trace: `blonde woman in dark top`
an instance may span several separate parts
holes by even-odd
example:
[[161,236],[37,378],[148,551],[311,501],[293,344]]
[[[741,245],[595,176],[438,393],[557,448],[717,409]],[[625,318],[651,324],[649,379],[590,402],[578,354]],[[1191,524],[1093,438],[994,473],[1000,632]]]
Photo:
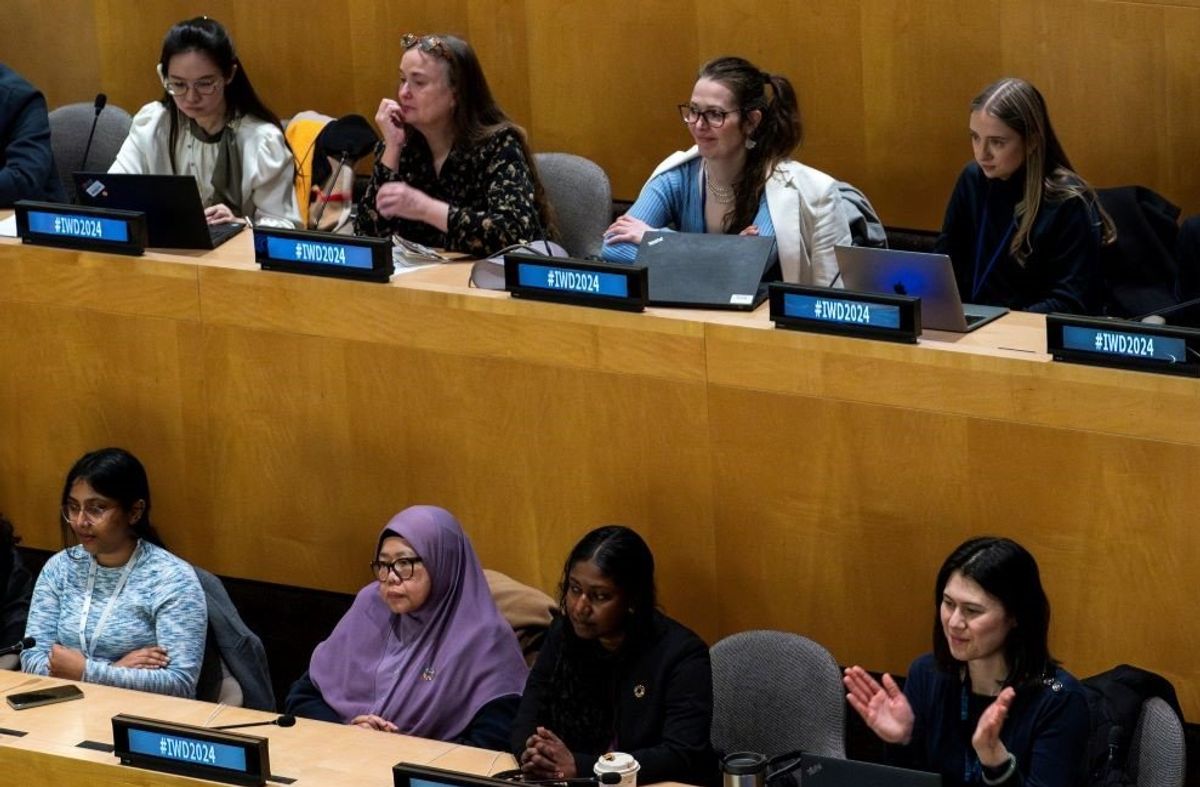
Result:
[[357,234],[380,236],[398,234],[408,240],[478,256],[487,256],[507,246],[544,237],[550,225],[542,189],[523,131],[496,104],[475,53],[465,41],[450,35],[409,35],[404,35],[397,99],[383,98],[375,118],[383,138],[373,174],[361,204],[355,226]]

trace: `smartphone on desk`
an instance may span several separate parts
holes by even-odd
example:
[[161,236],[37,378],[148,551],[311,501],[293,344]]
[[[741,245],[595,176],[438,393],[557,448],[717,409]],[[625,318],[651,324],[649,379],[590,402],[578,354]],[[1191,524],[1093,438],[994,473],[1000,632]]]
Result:
[[6,698],[9,705],[16,710],[21,710],[83,698],[84,694],[78,687],[72,684],[67,684],[50,688],[12,694]]

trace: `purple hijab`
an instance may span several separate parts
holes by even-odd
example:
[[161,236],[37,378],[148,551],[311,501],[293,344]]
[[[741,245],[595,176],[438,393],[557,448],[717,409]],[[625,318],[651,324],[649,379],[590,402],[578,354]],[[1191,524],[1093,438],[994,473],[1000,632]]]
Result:
[[394,615],[379,595],[377,581],[363,588],[329,637],[314,650],[309,673],[327,704],[347,721],[361,714],[376,714],[396,724],[402,733],[446,741],[463,732],[482,706],[499,697],[522,694],[528,672],[513,631],[496,609],[477,557],[459,522],[446,510],[432,506],[413,506],[397,514],[381,532],[380,541],[393,534],[406,538],[423,562],[432,582],[429,597],[416,612]]

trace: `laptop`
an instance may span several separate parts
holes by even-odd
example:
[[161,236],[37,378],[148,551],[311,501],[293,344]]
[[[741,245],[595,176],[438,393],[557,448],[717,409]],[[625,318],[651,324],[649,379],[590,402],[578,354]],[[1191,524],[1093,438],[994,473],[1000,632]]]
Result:
[[853,760],[839,759],[804,753],[800,756],[799,764],[793,769],[800,787],[941,787],[943,778],[939,774]]
[[519,770],[502,772],[495,777],[471,774],[432,767],[402,762],[393,765],[393,787],[512,787],[516,779],[520,774]]
[[962,303],[951,262],[948,255],[851,246],[835,246],[835,253],[845,287],[850,290],[921,297],[921,321],[924,328],[961,333],[973,331],[1007,313],[1009,308]]
[[781,279],[777,247],[774,237],[744,236],[719,234],[649,231],[644,234],[635,262],[647,267],[650,305],[714,309],[753,310],[767,298],[767,282]]
[[140,211],[145,213],[148,235],[148,246],[158,248],[213,249],[230,239],[246,226],[245,221],[213,225],[207,224],[196,180],[189,175],[159,175],[77,172],[73,174],[80,204],[96,207]]

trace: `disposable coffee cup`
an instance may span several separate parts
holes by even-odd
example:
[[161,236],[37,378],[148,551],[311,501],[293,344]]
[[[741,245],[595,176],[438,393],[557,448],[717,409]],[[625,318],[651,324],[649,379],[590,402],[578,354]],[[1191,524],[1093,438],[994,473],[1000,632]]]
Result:
[[594,766],[594,774],[599,777],[606,773],[617,773],[621,779],[618,787],[637,787],[637,774],[640,769],[640,765],[630,754],[619,752],[611,752],[600,756]]

